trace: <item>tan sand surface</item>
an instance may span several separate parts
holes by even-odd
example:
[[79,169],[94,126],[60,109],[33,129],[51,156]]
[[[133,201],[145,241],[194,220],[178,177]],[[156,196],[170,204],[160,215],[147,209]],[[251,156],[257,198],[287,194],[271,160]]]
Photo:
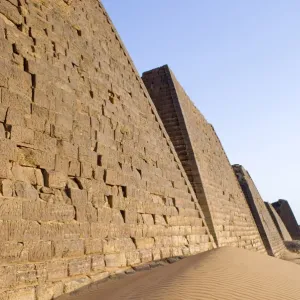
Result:
[[188,299],[193,300],[257,300],[300,300],[300,266],[296,264],[265,255],[241,249],[225,247],[217,249],[187,258],[173,264],[147,271],[139,272],[135,274],[126,276],[124,279],[112,280],[97,286],[97,290],[89,289],[84,290],[76,296],[64,296],[58,299],[87,300],[134,299],[145,300],[151,299],[170,300]]

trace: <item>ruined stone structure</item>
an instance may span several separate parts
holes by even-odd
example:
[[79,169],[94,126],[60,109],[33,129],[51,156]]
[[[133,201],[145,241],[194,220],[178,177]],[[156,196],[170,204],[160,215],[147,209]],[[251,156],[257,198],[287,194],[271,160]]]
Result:
[[240,165],[234,165],[233,168],[242,189],[251,211],[253,216],[266,249],[269,255],[278,256],[285,250],[285,246],[278,230],[265,204],[252,179],[248,172]]
[[207,221],[210,231],[215,236],[218,246],[236,246],[259,251],[265,252],[265,248],[260,237],[259,233],[243,193],[221,144],[213,128],[193,104],[170,70],[168,66],[164,66],[144,73],[142,77],[147,88],[169,135],[196,194]]
[[272,203],[273,206],[285,225],[291,236],[293,240],[300,240],[300,230],[297,221],[289,204],[287,200],[286,200],[281,199],[276,202]]
[[[51,299],[102,278],[113,272],[135,265],[168,257],[193,254],[214,248],[214,242],[206,225],[201,209],[175,150],[142,81],[102,5],[95,0],[0,0],[0,90],[1,94],[0,111],[0,184],[1,188],[0,209],[0,299]],[[234,244],[257,248],[261,247],[259,238],[247,210],[240,200],[240,190],[230,191],[214,190],[215,198],[226,197],[226,206],[217,211],[223,244],[227,238]],[[222,222],[231,210],[228,221]],[[213,184],[214,177],[205,179]],[[231,176],[226,174],[227,167],[222,176]],[[215,166],[208,167],[213,171]]]
[[265,202],[265,204],[267,208],[280,235],[284,242],[285,241],[292,241],[292,240],[291,236],[283,222],[272,205],[272,204]]

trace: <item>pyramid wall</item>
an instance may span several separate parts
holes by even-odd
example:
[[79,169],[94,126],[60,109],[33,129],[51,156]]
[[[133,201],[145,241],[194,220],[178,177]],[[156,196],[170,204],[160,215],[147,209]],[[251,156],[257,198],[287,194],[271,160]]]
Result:
[[0,299],[51,299],[102,278],[114,272],[151,261],[174,256],[193,254],[214,248],[214,243],[206,225],[203,214],[187,177],[146,89],[107,14],[98,0],[19,0],[0,0],[0,90],[1,94],[0,111],[0,185],[1,189],[0,206]]
[[213,128],[205,119],[191,101],[167,65],[144,73],[142,77],[147,88],[156,106],[160,116],[163,121],[179,157],[192,184],[208,224],[210,231],[214,236],[219,246],[235,246],[265,252],[265,248],[260,237],[259,233],[245,198],[230,164],[221,144]]
[[257,226],[266,249],[269,255],[280,256],[286,249],[281,236],[273,220],[271,215],[268,210],[249,173],[245,170],[243,166],[239,165],[234,165],[233,168],[243,191],[253,216]]
[[283,222],[272,205],[272,204],[265,202],[265,204],[267,208],[280,235],[284,242],[285,241],[292,241],[292,240],[291,236]]
[[286,200],[281,199],[276,202],[272,203],[272,205],[280,217],[291,236],[293,240],[300,240],[300,230],[297,221],[291,208],[287,200]]

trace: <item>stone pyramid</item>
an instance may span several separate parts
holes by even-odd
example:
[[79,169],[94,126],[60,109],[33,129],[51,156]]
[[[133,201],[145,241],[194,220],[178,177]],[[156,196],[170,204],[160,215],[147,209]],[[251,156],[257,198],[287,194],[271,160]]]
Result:
[[245,198],[230,164],[221,144],[212,126],[207,122],[203,116],[194,105],[184,91],[167,65],[144,73],[142,77],[169,135],[196,194],[207,221],[210,231],[214,236],[217,242],[218,246],[236,246],[263,252],[266,251],[251,213]]
[[265,202],[265,204],[267,208],[280,235],[284,242],[285,241],[292,241],[292,240],[291,236],[283,222],[272,205],[272,204]]
[[233,168],[243,191],[246,198],[255,221],[261,236],[266,249],[269,255],[280,256],[282,252],[286,250],[283,240],[273,220],[271,215],[268,210],[249,173],[245,170],[243,166],[239,165],[234,165]]
[[296,219],[292,210],[287,200],[281,199],[276,202],[272,203],[273,206],[276,211],[285,225],[291,236],[293,240],[300,240],[300,229]]
[[193,254],[214,248],[214,241],[208,230],[200,207],[185,172],[143,83],[103,6],[96,0],[0,0],[0,89],[1,93],[0,114],[0,184],[1,188],[0,209],[0,232],[1,236],[0,255],[0,292],[4,299],[47,299],[51,299],[64,292],[69,292],[115,272],[127,269],[133,266],[168,257]]

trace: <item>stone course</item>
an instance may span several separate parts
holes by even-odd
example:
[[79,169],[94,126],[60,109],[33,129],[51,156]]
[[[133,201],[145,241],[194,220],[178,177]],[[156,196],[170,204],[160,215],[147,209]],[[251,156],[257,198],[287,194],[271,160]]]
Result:
[[[1,237],[0,254],[0,300],[20,299],[45,300],[67,293],[117,272],[155,260],[173,257],[190,255],[211,249],[216,246],[194,192],[168,135],[142,81],[103,6],[96,0],[0,0],[0,163],[0,233]],[[255,230],[250,228],[253,236],[248,244],[249,235],[241,237],[241,242],[248,246],[258,244]]]
[[208,123],[191,101],[167,65],[143,73],[142,77],[175,148],[195,192],[205,216],[210,231],[214,236],[218,246],[235,246],[262,252],[266,251],[248,205],[224,150],[212,125]]
[[233,165],[233,169],[236,175],[242,189],[251,211],[268,254],[274,256],[281,256],[286,249],[282,238],[266,206],[251,177],[244,167],[240,165]]
[[300,229],[296,219],[290,206],[287,200],[286,200],[281,199],[276,202],[272,203],[272,205],[280,217],[287,229],[291,236],[293,240],[300,240]]

